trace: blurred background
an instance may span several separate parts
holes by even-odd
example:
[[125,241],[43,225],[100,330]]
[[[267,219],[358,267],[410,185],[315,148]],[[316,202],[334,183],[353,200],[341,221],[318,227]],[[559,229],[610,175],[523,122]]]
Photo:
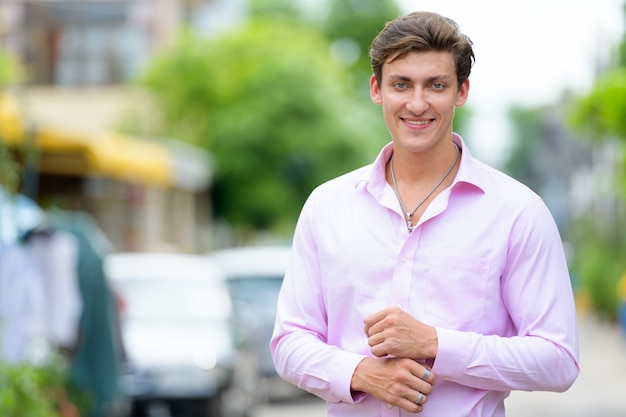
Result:
[[[0,9],[0,415],[50,416],[281,416],[276,403],[314,404],[313,416],[324,415],[323,405],[279,382],[267,365],[267,345],[276,295],[297,216],[306,197],[317,184],[372,161],[389,138],[378,107],[369,100],[369,44],[385,22],[413,10],[431,10],[454,18],[475,44],[476,57],[468,103],[455,114],[455,127],[478,157],[517,178],[541,195],[554,215],[564,241],[581,321],[582,356],[605,361],[594,369],[621,370],[620,375],[588,374],[605,393],[626,390],[626,244],[624,200],[626,196],[626,4],[621,0],[589,1],[331,0],[1,0]],[[172,290],[170,279],[192,269],[220,288],[222,299],[196,308],[193,283],[189,294]],[[611,394],[606,416],[626,415],[626,401]],[[187,339],[183,332],[193,322],[206,329],[207,340]],[[558,396],[531,415],[559,416]],[[512,397],[510,407],[529,403]]]

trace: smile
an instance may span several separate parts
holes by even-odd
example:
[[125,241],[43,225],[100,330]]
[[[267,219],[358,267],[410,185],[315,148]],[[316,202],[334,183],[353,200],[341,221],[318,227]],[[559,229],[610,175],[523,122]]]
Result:
[[410,125],[419,126],[423,126],[430,123],[432,121],[430,120],[419,120],[421,121],[416,120],[412,120],[402,119],[404,122]]

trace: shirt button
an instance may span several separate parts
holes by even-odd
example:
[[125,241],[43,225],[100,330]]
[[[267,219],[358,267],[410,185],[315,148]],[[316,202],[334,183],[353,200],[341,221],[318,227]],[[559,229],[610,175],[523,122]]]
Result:
[[408,261],[406,257],[402,257],[401,259],[402,263],[407,263],[407,261]]

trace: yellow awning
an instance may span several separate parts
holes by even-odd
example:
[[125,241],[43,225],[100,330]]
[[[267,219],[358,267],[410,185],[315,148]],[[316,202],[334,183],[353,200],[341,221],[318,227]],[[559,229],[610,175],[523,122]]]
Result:
[[17,103],[6,96],[0,96],[0,139],[9,144],[27,146],[26,140],[30,140],[38,151],[41,172],[49,173],[84,176],[106,176],[121,180],[162,185],[171,185],[174,181],[174,164],[172,155],[166,147],[156,142],[132,137],[112,132],[89,133],[72,131],[50,126],[35,126],[29,139],[27,138],[25,125],[21,118]]
[[40,167],[43,172],[73,175],[96,176],[106,176],[127,181],[152,183],[162,185],[170,185],[172,180],[172,163],[171,156],[168,150],[159,144],[110,132],[105,132],[89,134],[78,134],[71,132],[64,132],[57,128],[41,127],[36,130],[35,140],[40,150]]

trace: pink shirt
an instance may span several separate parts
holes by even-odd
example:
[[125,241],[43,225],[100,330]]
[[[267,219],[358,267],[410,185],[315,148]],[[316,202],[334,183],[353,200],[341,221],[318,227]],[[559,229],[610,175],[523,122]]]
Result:
[[511,390],[566,391],[578,375],[578,340],[574,300],[562,243],[553,218],[542,200],[524,185],[474,159],[458,134],[453,139],[463,150],[459,170],[452,186],[440,193],[427,208],[414,231],[409,235],[395,194],[385,178],[385,165],[393,151],[389,143],[372,164],[323,184],[312,193],[302,211],[295,233],[292,259],[279,297],[276,324],[271,346],[276,369],[283,378],[327,401],[329,417],[415,416],[403,410],[387,406],[369,395],[351,395],[350,381],[358,362],[371,354],[363,328],[363,318],[387,306],[398,305],[419,320],[436,327],[440,347],[432,368],[438,379],[421,417],[504,417],[504,400]]

